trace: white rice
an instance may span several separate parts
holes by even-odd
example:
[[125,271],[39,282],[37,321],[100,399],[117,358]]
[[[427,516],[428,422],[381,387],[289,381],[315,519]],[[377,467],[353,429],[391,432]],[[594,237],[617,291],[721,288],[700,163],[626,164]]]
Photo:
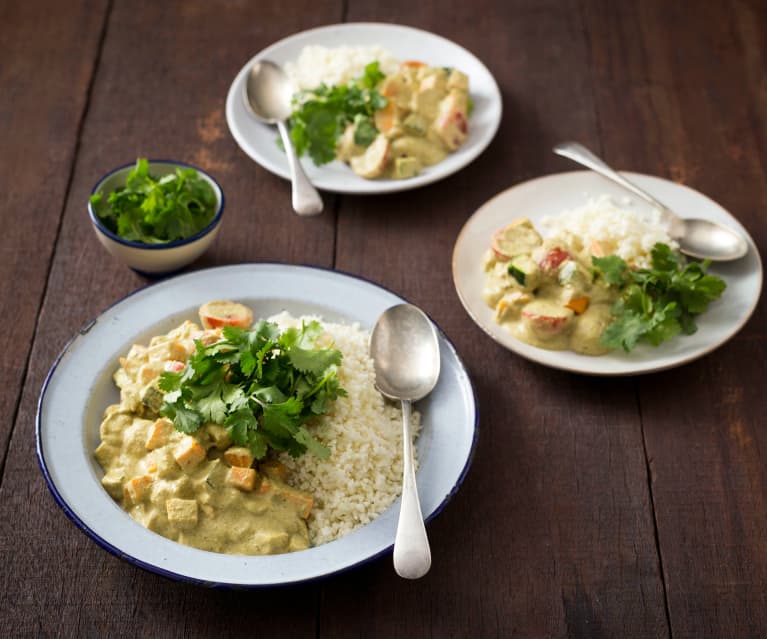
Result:
[[285,71],[299,89],[306,90],[314,89],[322,83],[329,85],[342,85],[361,76],[366,65],[374,61],[378,61],[382,72],[388,75],[396,71],[399,63],[389,51],[377,45],[365,46],[342,46],[330,48],[315,45],[304,47],[296,60],[285,64]]
[[611,245],[614,254],[618,255],[631,265],[642,267],[650,267],[650,252],[654,244],[658,242],[666,243],[673,248],[678,248],[677,243],[670,239],[660,211],[653,209],[646,213],[637,211],[631,198],[622,198],[619,203],[612,196],[604,194],[590,199],[585,205],[565,211],[555,216],[547,216],[542,219],[543,226],[547,229],[546,235],[552,237],[561,237],[571,234],[581,238],[584,246],[589,247],[594,241],[605,242]]
[[[308,453],[296,459],[285,454],[279,456],[289,469],[289,484],[313,494],[315,505],[308,523],[312,545],[318,545],[336,539],[371,521],[385,510],[400,495],[402,476],[402,418],[399,406],[387,403],[375,388],[373,363],[368,354],[369,333],[358,326],[322,322],[325,331],[344,356],[338,372],[341,385],[349,395],[338,398],[327,415],[320,418],[312,428],[314,436],[332,451],[330,457],[324,461]],[[299,326],[302,320],[320,319],[316,317],[294,318],[285,312],[269,319],[282,327]],[[420,414],[413,412],[413,427],[416,434],[420,429]]]

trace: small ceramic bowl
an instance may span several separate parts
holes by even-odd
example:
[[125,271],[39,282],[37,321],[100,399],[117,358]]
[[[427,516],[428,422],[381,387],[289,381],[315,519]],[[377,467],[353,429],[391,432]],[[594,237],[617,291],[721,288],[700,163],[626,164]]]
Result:
[[[89,200],[88,210],[92,225],[98,239],[108,252],[137,272],[150,276],[164,275],[179,270],[201,256],[213,241],[218,232],[222,218],[224,207],[224,197],[222,189],[212,177],[200,169],[185,163],[165,160],[149,160],[149,169],[153,176],[160,177],[174,172],[177,167],[195,169],[200,176],[211,185],[216,197],[216,212],[210,224],[198,233],[187,238],[162,244],[147,244],[123,239],[105,227],[96,215]],[[105,196],[117,188],[124,186],[128,174],[135,166],[135,162],[115,169],[103,177],[94,187],[91,194],[102,192]]]

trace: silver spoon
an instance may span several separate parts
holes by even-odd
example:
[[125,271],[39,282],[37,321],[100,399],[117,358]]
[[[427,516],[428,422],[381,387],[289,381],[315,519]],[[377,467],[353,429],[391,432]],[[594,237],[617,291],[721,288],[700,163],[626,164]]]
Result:
[[291,176],[292,188],[292,204],[295,212],[301,215],[314,215],[322,212],[323,204],[321,197],[304,172],[291,141],[285,122],[291,114],[291,100],[294,89],[289,79],[280,66],[268,60],[261,60],[253,65],[249,71],[246,80],[244,98],[246,108],[255,118],[268,124],[277,125],[287,157]]
[[400,304],[387,309],[379,318],[372,332],[370,342],[370,353],[373,358],[377,388],[386,397],[401,401],[403,418],[403,484],[401,506],[393,554],[394,567],[399,576],[411,579],[420,578],[428,572],[431,564],[431,555],[418,495],[414,468],[411,426],[411,403],[421,399],[431,392],[438,380],[440,369],[440,355],[437,334],[433,324],[421,310],[409,304]]
[[735,231],[723,225],[711,221],[694,218],[682,218],[644,191],[612,169],[602,160],[582,145],[575,142],[565,142],[554,147],[554,153],[570,159],[591,169],[637,195],[659,210],[669,225],[669,236],[678,242],[681,252],[696,258],[717,261],[725,261],[734,260],[744,256],[748,250],[748,245],[743,237]]

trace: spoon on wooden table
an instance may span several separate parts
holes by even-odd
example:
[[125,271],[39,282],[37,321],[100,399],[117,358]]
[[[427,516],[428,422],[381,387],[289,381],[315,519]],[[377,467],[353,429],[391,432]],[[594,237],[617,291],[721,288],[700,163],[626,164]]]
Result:
[[401,401],[403,420],[403,485],[400,512],[394,546],[393,559],[395,570],[402,578],[416,579],[428,573],[431,563],[431,554],[418,495],[416,482],[411,427],[411,404],[429,394],[436,385],[440,371],[440,352],[436,329],[428,317],[418,308],[408,303],[389,307],[378,319],[370,338],[370,353],[374,362],[376,385],[379,391],[388,398]]
[[244,94],[244,99],[247,110],[257,119],[265,123],[277,126],[286,154],[291,175],[292,191],[292,204],[296,213],[307,216],[322,213],[323,203],[321,197],[306,175],[302,167],[291,141],[286,123],[292,111],[291,102],[294,89],[288,77],[280,66],[268,60],[262,60],[253,64],[247,75]]
[[704,219],[681,217],[640,188],[615,171],[602,160],[581,144],[574,142],[565,142],[554,147],[554,153],[570,159],[596,172],[635,194],[660,211],[664,219],[669,224],[669,236],[678,242],[680,251],[685,254],[696,258],[717,261],[731,261],[742,257],[748,252],[748,245],[744,238],[737,232],[724,225]]

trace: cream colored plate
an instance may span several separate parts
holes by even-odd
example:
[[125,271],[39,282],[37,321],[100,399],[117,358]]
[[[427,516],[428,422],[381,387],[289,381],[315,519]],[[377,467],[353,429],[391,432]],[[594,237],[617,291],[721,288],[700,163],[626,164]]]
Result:
[[[735,335],[753,313],[760,295],[762,284],[762,264],[753,240],[736,219],[715,202],[693,189],[656,177],[630,173],[624,175],[678,213],[725,223],[741,232],[749,242],[749,253],[741,260],[713,265],[710,272],[724,278],[728,285],[722,297],[698,321],[699,330],[693,336],[679,336],[655,348],[642,344],[630,353],[616,351],[596,358],[567,351],[552,351],[535,347],[518,340],[493,320],[493,311],[484,302],[481,295],[484,282],[481,260],[493,233],[521,215],[527,217],[542,231],[541,218],[585,204],[589,198],[607,193],[617,198],[626,198],[626,192],[593,172],[579,171],[546,176],[519,184],[495,196],[474,213],[459,234],[453,252],[453,279],[459,298],[472,319],[493,339],[510,350],[528,359],[551,367],[574,372],[597,375],[627,375],[658,371],[681,365],[709,353]],[[643,203],[632,199],[632,207],[643,210]]]

